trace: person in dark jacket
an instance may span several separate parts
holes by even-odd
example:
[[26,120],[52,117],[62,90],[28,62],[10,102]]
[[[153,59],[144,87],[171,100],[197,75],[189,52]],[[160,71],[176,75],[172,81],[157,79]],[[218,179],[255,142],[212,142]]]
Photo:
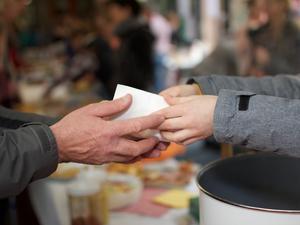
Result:
[[71,113],[59,121],[50,118],[29,114],[19,113],[0,107],[0,198],[17,195],[31,182],[48,176],[56,170],[58,163],[65,162],[75,162],[89,164],[101,164],[111,162],[133,162],[145,157],[156,157],[160,155],[160,151],[166,148],[165,144],[160,144],[156,138],[151,138],[135,141],[129,138],[130,134],[139,132],[149,128],[154,128],[160,125],[164,119],[162,116],[157,115],[125,121],[110,121],[109,118],[126,110],[130,105],[132,101],[130,96],[126,96],[121,99],[88,105]]
[[154,56],[153,52],[154,42],[154,37],[152,34],[148,25],[141,21],[132,20],[128,20],[123,23],[115,30],[115,34],[118,39],[120,43],[118,47],[115,51],[115,73],[114,82],[118,83],[144,90],[151,90],[153,85],[154,75]]
[[108,10],[113,26],[113,37],[111,43],[111,45],[114,51],[114,61],[113,59],[114,70],[113,87],[115,87],[116,83],[120,83],[126,85],[145,90],[152,90],[154,79],[154,42],[155,40],[149,26],[142,17],[142,6],[135,0],[110,0],[108,3]]

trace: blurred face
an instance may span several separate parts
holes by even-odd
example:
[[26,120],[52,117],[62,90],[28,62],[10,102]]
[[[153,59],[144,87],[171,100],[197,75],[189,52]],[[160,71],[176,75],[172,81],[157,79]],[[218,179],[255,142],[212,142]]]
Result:
[[256,0],[253,5],[250,9],[250,17],[253,19],[259,19],[259,18],[262,14],[266,14],[267,12],[268,4],[267,0]]
[[122,7],[116,4],[112,4],[108,7],[108,11],[110,19],[114,25],[117,25],[123,22],[131,17],[131,12],[129,8],[127,7]]
[[268,11],[271,21],[274,18],[284,16],[286,16],[288,11],[288,5],[287,1],[283,0],[268,0]]
[[3,14],[5,20],[9,22],[13,22],[18,16],[20,16],[26,7],[26,6],[30,4],[32,2],[29,0],[5,0]]

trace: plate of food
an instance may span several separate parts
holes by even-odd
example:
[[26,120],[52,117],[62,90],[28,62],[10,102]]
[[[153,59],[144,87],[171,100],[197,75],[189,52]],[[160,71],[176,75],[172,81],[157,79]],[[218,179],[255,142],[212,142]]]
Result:
[[120,209],[135,203],[138,201],[142,194],[143,188],[143,183],[138,177],[130,175],[122,174],[110,174],[107,178],[106,185],[108,193],[108,203],[109,207],[111,210],[115,210]]
[[51,179],[60,180],[69,180],[73,179],[77,177],[81,170],[85,169],[87,166],[82,164],[74,163],[64,163],[59,165],[57,169],[50,177]]
[[145,165],[142,175],[142,179],[146,187],[169,188],[179,188],[188,185],[195,176],[199,170],[199,166],[191,162],[181,162],[171,159],[166,161],[157,163],[149,164]]

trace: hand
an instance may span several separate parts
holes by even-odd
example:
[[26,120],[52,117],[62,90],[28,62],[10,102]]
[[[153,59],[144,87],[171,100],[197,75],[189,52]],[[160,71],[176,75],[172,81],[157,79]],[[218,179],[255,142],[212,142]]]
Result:
[[217,100],[217,96],[190,96],[192,97],[171,98],[169,97],[165,99],[171,106],[158,112],[159,115],[163,115],[166,119],[159,128],[163,137],[167,140],[180,144],[188,145],[197,141],[205,139],[209,137],[213,134],[213,120],[215,108]]
[[171,97],[186,97],[190,96],[195,95],[200,92],[200,88],[195,85],[182,85],[178,86],[172,87],[161,92],[160,95],[166,98]]
[[151,138],[135,141],[129,138],[130,134],[135,133],[152,128],[157,128],[164,120],[163,116],[156,115],[124,121],[110,121],[109,118],[118,114],[127,109],[131,105],[132,99],[129,95],[115,101],[92,104],[71,113],[56,124],[51,127],[57,142],[60,162],[75,162],[89,164],[101,164],[111,162],[133,162],[145,157],[160,157],[160,150],[165,150],[166,146],[158,141],[156,138]]

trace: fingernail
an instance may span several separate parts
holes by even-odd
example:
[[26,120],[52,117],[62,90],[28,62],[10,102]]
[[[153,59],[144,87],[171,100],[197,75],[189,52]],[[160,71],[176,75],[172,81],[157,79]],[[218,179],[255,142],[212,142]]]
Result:
[[124,96],[119,99],[120,100],[122,101],[122,104],[127,105],[131,100],[131,95],[128,94]]
[[160,143],[157,147],[160,151],[164,151],[168,148],[167,147],[164,143]]
[[160,151],[155,151],[152,153],[152,157],[156,157],[154,158],[160,157],[161,153]]
[[131,96],[131,95],[128,94],[123,97],[122,96],[122,100],[128,102]]

